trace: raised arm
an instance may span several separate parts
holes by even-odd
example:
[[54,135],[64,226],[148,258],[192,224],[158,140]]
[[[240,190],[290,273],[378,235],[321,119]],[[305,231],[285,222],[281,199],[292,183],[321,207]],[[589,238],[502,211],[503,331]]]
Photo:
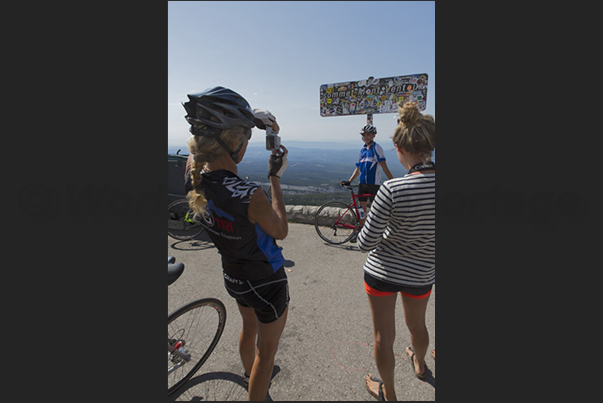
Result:
[[274,151],[270,158],[269,169],[269,179],[271,184],[272,200],[272,205],[263,191],[256,191],[253,195],[250,201],[249,211],[249,217],[252,223],[257,223],[269,235],[276,239],[284,239],[288,233],[288,223],[285,204],[280,182],[280,177],[288,166],[287,157],[288,150],[284,146],[280,146],[279,149]]
[[275,177],[271,177],[272,205],[264,192],[259,188],[254,193],[250,201],[248,213],[251,222],[256,223],[269,235],[276,239],[284,239],[288,233],[288,224],[285,207],[280,184],[280,178]]

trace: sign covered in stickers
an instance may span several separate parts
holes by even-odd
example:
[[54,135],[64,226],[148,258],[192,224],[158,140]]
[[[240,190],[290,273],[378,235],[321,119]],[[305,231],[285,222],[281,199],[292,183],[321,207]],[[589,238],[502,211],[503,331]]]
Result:
[[330,84],[324,84],[320,86],[320,115],[324,117],[333,116],[339,116],[387,113],[398,113],[398,102],[404,103],[408,101],[417,102],[421,111],[426,109],[428,74],[424,73],[409,75],[375,79],[371,78],[359,81],[353,81]]

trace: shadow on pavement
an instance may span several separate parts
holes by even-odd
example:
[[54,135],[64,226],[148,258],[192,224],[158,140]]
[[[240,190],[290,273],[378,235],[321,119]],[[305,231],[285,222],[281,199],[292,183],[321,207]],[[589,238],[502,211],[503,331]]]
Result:
[[352,243],[348,242],[344,244],[340,245],[336,245],[325,242],[324,241],[324,245],[336,249],[350,251],[354,251],[360,253],[367,253],[362,251],[356,246],[356,243]]
[[[248,397],[248,393],[241,375],[228,372],[209,372],[192,378],[176,392],[168,397],[168,401],[247,401]],[[275,365],[272,372],[271,381],[280,371],[280,367]],[[266,401],[273,401],[268,390]]]

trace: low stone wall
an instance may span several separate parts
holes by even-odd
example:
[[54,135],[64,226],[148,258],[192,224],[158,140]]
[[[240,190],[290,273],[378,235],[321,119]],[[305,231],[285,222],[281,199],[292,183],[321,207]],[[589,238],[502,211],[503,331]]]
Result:
[[[286,206],[287,217],[288,221],[296,223],[314,224],[315,217],[316,213],[320,206],[290,205]],[[328,220],[326,219],[335,219],[345,212],[343,208],[328,207],[323,209],[319,218],[319,225],[326,225]]]

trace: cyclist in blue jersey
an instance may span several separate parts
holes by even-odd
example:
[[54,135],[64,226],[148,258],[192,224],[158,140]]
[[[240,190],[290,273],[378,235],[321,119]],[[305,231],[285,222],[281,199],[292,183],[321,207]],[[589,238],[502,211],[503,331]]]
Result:
[[[367,125],[362,128],[360,133],[365,144],[360,151],[359,158],[354,171],[349,181],[342,181],[341,185],[348,185],[354,181],[358,176],[360,181],[358,194],[376,194],[379,188],[381,181],[380,172],[382,169],[388,179],[392,179],[393,176],[387,166],[385,155],[381,146],[373,140],[378,132],[375,126]],[[367,213],[367,197],[360,197],[358,200],[364,212],[364,217],[361,217],[360,223],[363,225],[365,221]]]
[[254,126],[265,127],[270,126],[276,134],[279,130],[275,117],[266,110],[252,109],[242,96],[228,88],[215,87],[196,94],[188,94],[189,102],[183,104],[192,135],[187,142],[191,155],[189,192],[187,197],[191,208],[201,215],[201,222],[221,255],[225,289],[236,300],[242,319],[242,328],[239,339],[239,350],[244,369],[244,382],[248,384],[248,400],[265,400],[281,335],[286,322],[289,300],[288,282],[284,267],[284,258],[276,240],[285,238],[288,233],[288,222],[279,178],[287,167],[287,149],[282,146],[270,155],[268,175],[272,191],[272,203],[259,185],[240,178],[237,174],[237,165],[244,157]]

